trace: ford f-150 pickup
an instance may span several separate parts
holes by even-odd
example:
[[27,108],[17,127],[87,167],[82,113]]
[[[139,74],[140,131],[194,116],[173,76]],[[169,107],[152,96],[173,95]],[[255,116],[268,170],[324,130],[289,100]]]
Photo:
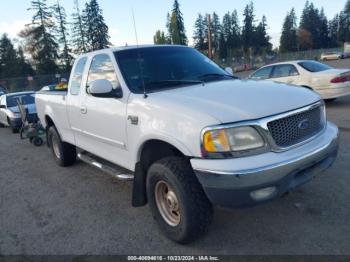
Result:
[[168,238],[180,243],[188,243],[206,232],[211,222],[214,205],[230,208],[248,207],[276,199],[311,180],[315,175],[330,167],[336,158],[338,147],[338,128],[326,120],[325,105],[319,95],[309,90],[278,83],[239,80],[194,49],[188,47],[167,45],[113,48],[84,54],[77,58],[73,67],[67,91],[44,91],[36,95],[36,104],[39,117],[47,132],[48,144],[57,163],[62,166],[73,165],[78,158],[122,180],[133,180],[132,205],[136,207],[149,204],[152,212],[161,229]]

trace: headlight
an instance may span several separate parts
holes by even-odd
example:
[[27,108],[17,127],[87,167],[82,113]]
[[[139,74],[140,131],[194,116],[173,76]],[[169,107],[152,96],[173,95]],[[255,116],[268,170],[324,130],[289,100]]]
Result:
[[203,149],[208,153],[216,153],[235,152],[239,152],[244,151],[261,148],[265,146],[264,140],[255,128],[247,126],[242,127],[228,128],[222,129],[205,131],[203,139]]

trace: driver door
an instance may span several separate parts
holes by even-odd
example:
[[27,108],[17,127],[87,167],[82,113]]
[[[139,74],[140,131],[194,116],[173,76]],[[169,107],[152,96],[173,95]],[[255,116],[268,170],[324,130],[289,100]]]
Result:
[[88,88],[91,82],[96,80],[103,79],[110,81],[114,88],[121,88],[116,72],[114,63],[115,59],[106,54],[98,54],[92,58],[91,64],[88,73],[86,85],[82,90],[80,104],[80,116],[82,135],[80,142],[82,148],[96,155],[124,167],[128,160],[126,126],[127,104],[127,97],[117,98],[106,98],[96,97],[89,94]]

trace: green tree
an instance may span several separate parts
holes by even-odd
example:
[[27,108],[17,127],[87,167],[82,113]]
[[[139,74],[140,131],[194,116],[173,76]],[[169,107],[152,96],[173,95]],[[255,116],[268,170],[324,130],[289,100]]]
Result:
[[170,20],[168,23],[168,28],[169,34],[172,44],[185,45],[187,45],[188,41],[185,30],[183,15],[180,9],[180,6],[178,0],[175,0],[174,3],[172,11],[170,16]]
[[232,57],[234,54],[238,54],[242,44],[241,39],[241,27],[240,29],[238,15],[236,10],[235,9],[232,13],[228,12],[223,16],[221,27],[220,42],[219,54],[220,58]]
[[297,51],[298,47],[297,34],[297,19],[294,7],[290,12],[288,12],[286,18],[285,16],[284,22],[282,28],[282,32],[280,40],[280,52],[292,52]]
[[72,15],[71,32],[71,42],[74,47],[73,52],[77,54],[87,52],[87,48],[86,31],[83,21],[82,15],[80,10],[79,1],[75,0],[74,9],[74,11]]
[[202,14],[199,13],[197,18],[195,22],[194,29],[193,39],[194,41],[194,47],[202,52],[208,49],[206,42],[207,37],[206,34],[207,26],[205,23],[205,21]]
[[328,27],[329,29],[329,33],[330,47],[337,47],[340,45],[339,36],[339,14],[336,14],[334,18],[331,21],[330,19]]
[[[324,14],[322,10],[321,11],[314,6],[314,4],[307,1],[304,8],[301,16],[299,29],[303,29],[310,33],[312,44],[312,48],[318,49],[321,48],[328,47],[329,43],[328,38],[328,21]],[[301,47],[304,45],[300,45]]]
[[71,50],[68,44],[68,37],[67,22],[67,18],[65,10],[63,6],[61,6],[59,0],[57,0],[57,2],[53,7],[55,21],[58,26],[55,29],[58,40],[58,42],[61,46],[61,52],[59,55],[62,65],[63,72],[70,72],[71,67],[71,63],[73,59],[72,55],[71,54]]
[[318,34],[320,44],[320,48],[328,48],[330,47],[329,28],[329,23],[327,18],[324,12],[324,10],[325,9],[321,8],[318,19],[319,21],[318,25],[319,24],[318,28],[319,36]]
[[111,45],[109,41],[110,37],[108,31],[110,30],[104,20],[103,13],[97,1],[98,0],[90,0],[90,2],[86,3],[86,7],[84,13],[83,20],[84,18],[84,23],[83,23],[86,27],[86,33],[88,44],[88,49],[92,51],[108,48]]
[[160,45],[169,44],[168,40],[164,32],[160,30],[158,30],[154,36],[154,44]]
[[17,76],[17,55],[13,45],[7,34],[3,34],[0,40],[0,60],[1,74],[1,78],[6,78],[13,77]]
[[31,46],[32,56],[39,74],[50,74],[54,73],[58,71],[58,67],[56,62],[59,57],[58,52],[59,47],[55,37],[52,32],[55,26],[54,22],[52,18],[52,12],[50,8],[46,5],[46,0],[33,0],[31,3],[31,7],[27,10],[33,10],[35,13],[32,19],[32,23],[28,26],[26,32],[21,35],[27,37],[33,42],[30,42]]
[[221,25],[219,16],[214,11],[211,17],[211,24],[212,42],[212,47],[215,53],[219,48],[220,42],[220,38],[222,27]]
[[31,76],[35,74],[35,72],[31,65],[30,64],[25,58],[23,49],[20,45],[17,50],[17,56],[18,72],[18,76]]
[[255,30],[254,19],[255,19],[253,2],[250,2],[250,4],[246,5],[243,15],[244,16],[242,32],[242,41],[244,52],[247,58],[251,54],[250,50],[251,51],[254,45],[255,35],[254,37]]
[[16,50],[11,40],[9,39],[7,34],[3,34],[0,40],[0,78],[7,78],[23,76],[30,75],[28,74],[33,74],[33,70],[31,66],[26,61],[24,56],[23,49],[20,47]]
[[267,20],[265,16],[265,14],[262,18],[261,22],[258,25],[255,30],[254,39],[254,44],[255,52],[256,54],[260,54],[268,52],[272,50],[272,45],[270,42],[270,37],[267,33]]

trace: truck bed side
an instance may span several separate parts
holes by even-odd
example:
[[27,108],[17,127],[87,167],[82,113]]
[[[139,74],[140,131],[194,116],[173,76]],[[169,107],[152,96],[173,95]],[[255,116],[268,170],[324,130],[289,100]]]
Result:
[[45,128],[53,123],[57,129],[63,141],[73,144],[75,143],[74,135],[69,122],[66,103],[67,97],[67,92],[63,91],[43,91],[36,94],[35,102],[36,104],[38,116],[42,124]]

